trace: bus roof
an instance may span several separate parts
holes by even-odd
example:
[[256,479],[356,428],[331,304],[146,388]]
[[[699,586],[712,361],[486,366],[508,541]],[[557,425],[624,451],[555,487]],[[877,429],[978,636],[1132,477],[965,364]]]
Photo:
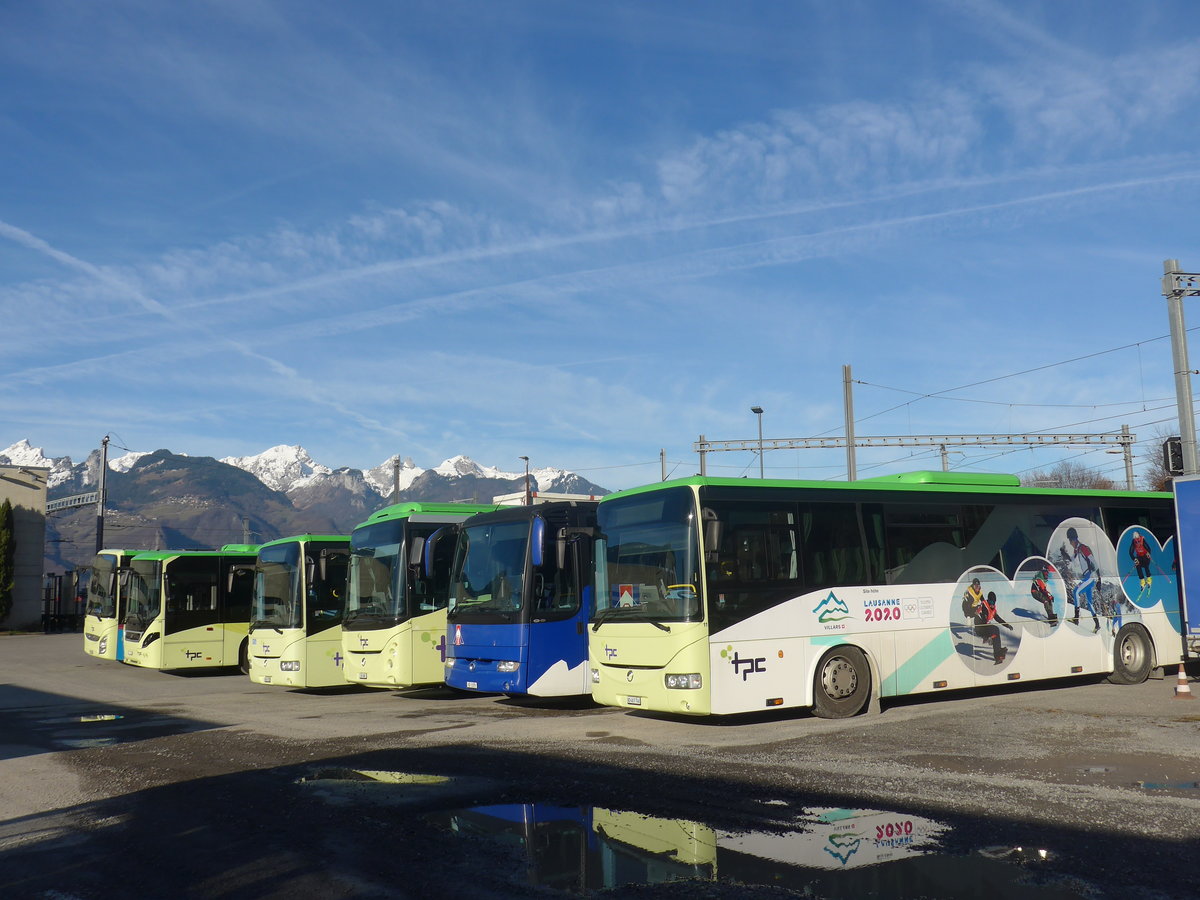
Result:
[[[179,557],[202,557],[243,556],[251,558],[256,556],[258,549],[258,545],[226,545],[221,550],[208,549],[168,550],[140,551],[133,554],[132,559],[139,560],[167,560]],[[246,549],[226,549],[228,548],[248,548]]]
[[487,504],[443,502],[407,501],[385,507],[377,511],[357,527],[361,527],[383,521],[407,518],[415,514],[429,514],[472,515],[479,512],[491,511],[499,507],[495,504]]
[[679,486],[719,486],[749,488],[792,488],[827,491],[859,491],[863,492],[910,491],[915,493],[978,494],[1114,498],[1172,498],[1172,493],[1022,486],[1017,476],[1000,474],[932,471],[918,471],[868,478],[851,482],[707,477],[698,475],[626,489],[603,497],[602,504],[613,499]]
[[259,550],[268,547],[276,546],[291,543],[306,543],[314,541],[343,542],[348,542],[350,538],[346,535],[319,534],[305,533],[304,534],[285,537],[266,542],[259,546]]

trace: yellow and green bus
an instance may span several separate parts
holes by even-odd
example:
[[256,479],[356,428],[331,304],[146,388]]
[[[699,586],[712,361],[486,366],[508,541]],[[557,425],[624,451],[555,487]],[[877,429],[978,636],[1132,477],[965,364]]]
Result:
[[1039,679],[1101,674],[1118,683],[1139,683],[1154,667],[1179,663],[1183,655],[1180,596],[1175,564],[1174,511],[1171,494],[1024,488],[1013,475],[920,472],[845,483],[691,477],[606,495],[598,507],[596,606],[589,626],[589,660],[593,699],[607,705],[690,715],[729,714],[783,707],[807,707],[823,718],[855,715],[881,699]]
[[374,687],[398,688],[443,682],[446,656],[446,612],[454,539],[443,540],[443,529],[466,520],[473,514],[499,508],[493,505],[421,502],[407,502],[380,509],[354,530],[350,539],[350,559],[345,616],[341,628],[346,682]]
[[267,542],[259,548],[255,570],[255,582],[249,628],[249,676],[256,683],[301,688],[344,686],[341,626],[344,612],[349,550],[349,536],[304,534]]
[[129,564],[124,636],[126,664],[163,670],[190,668],[238,666],[245,672],[248,667],[248,632],[257,545],[230,544],[213,551],[188,550],[143,552],[134,555]]
[[93,559],[88,581],[83,632],[85,653],[99,658],[120,661],[124,659],[123,641],[125,605],[124,593],[129,562],[133,555],[142,551],[123,549],[102,549]]

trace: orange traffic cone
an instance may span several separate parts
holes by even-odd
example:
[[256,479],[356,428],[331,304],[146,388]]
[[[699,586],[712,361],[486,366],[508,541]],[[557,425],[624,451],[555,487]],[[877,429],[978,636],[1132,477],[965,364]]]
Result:
[[1193,695],[1189,684],[1187,675],[1184,664],[1180,663],[1178,667],[1178,677],[1174,697],[1176,699],[1193,699]]

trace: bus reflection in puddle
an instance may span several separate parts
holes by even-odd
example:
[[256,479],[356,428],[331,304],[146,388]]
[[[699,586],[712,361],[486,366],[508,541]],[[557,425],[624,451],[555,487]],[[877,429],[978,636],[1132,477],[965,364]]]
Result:
[[867,810],[812,809],[795,831],[722,832],[699,822],[608,809],[540,804],[510,804],[477,807],[432,815],[429,820],[454,834],[488,840],[510,847],[524,864],[527,884],[581,895],[620,886],[690,880],[769,885],[801,891],[808,897],[899,897],[956,898],[969,894],[979,897],[1008,897],[1018,890],[1024,898],[1077,898],[1079,884],[1036,884],[1029,881],[1030,867],[1050,857],[1046,850],[993,847],[970,856],[952,856],[938,852],[936,841],[946,830],[943,824],[915,816]]

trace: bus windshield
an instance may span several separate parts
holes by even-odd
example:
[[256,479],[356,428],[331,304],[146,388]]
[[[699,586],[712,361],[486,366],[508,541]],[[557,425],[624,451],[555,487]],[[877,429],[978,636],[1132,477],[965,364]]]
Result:
[[682,487],[648,494],[640,494],[601,503],[598,508],[599,534],[596,547],[596,610],[592,620],[597,628],[605,620],[664,622],[669,621],[694,621],[702,618],[703,610],[700,600],[700,543],[696,506],[690,489]]
[[345,623],[363,617],[390,621],[397,624],[406,616],[406,562],[404,556],[404,520],[381,522],[356,529],[350,539],[351,554],[346,602]]
[[303,623],[303,611],[301,599],[301,573],[299,565],[299,546],[296,542],[262,548],[258,556],[251,622],[253,628],[299,629]]
[[115,575],[117,566],[117,558],[110,554],[98,554],[94,559],[88,587],[87,602],[85,614],[103,618],[112,618],[117,614],[115,601],[116,595]]
[[146,628],[161,612],[161,560],[135,560],[131,562],[126,603],[127,607],[127,621],[139,628]]
[[452,618],[471,613],[488,614],[511,618],[520,613],[523,605],[523,588],[530,524],[528,518],[517,521],[493,523],[460,528],[454,561],[448,615]]

